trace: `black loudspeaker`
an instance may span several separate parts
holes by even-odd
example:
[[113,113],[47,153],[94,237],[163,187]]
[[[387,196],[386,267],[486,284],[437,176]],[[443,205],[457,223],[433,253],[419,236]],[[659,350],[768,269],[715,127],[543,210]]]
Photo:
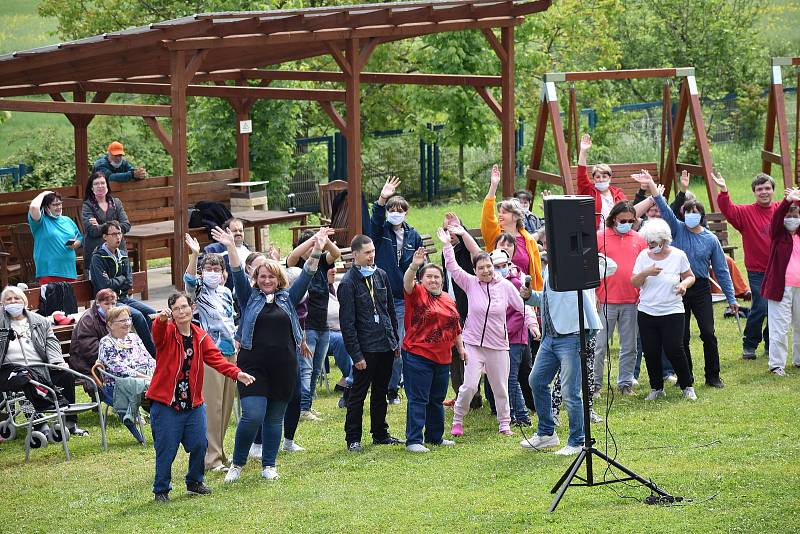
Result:
[[600,281],[595,212],[595,200],[589,196],[556,196],[545,197],[544,203],[549,279],[549,286],[556,291],[569,291],[595,288],[600,285]]

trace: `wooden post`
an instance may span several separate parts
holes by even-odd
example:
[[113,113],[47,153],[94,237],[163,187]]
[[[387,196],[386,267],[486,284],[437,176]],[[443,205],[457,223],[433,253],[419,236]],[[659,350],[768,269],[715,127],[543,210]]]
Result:
[[236,114],[236,154],[237,166],[240,170],[240,181],[250,181],[250,173],[249,134],[240,132],[240,125],[242,121],[249,120],[251,107],[253,102],[248,100],[238,102],[240,103],[234,107]]
[[[346,123],[347,127],[345,134],[347,141],[348,220],[350,238],[362,232],[361,207],[361,155],[360,104],[360,77],[361,71],[359,41],[357,37],[346,41],[346,59],[349,66],[349,72],[345,71],[346,81]],[[349,246],[348,242],[342,246]]]
[[[78,192],[79,198],[83,198],[84,190],[84,185],[88,179],[89,175],[88,158],[88,126],[93,117],[76,116],[72,121],[74,134],[75,181],[78,188]],[[86,93],[81,89],[76,89],[73,94],[73,101],[78,102],[86,102]]]
[[184,234],[188,232],[188,176],[186,126],[186,87],[188,83],[186,79],[186,52],[181,50],[171,52],[170,63],[171,70],[170,85],[172,132],[172,179],[175,190],[174,197],[174,232],[172,258],[172,273],[173,285],[177,288],[181,287],[182,272],[187,262],[188,258],[184,244]]
[[501,57],[502,95],[502,118],[501,122],[502,134],[502,190],[504,198],[513,195],[515,187],[515,128],[516,124],[515,113],[515,97],[514,93],[515,85],[515,60],[514,37],[514,27],[501,27],[501,45],[505,53],[505,58]]
[[[791,153],[789,148],[788,129],[782,80],[781,65],[773,64],[770,91],[768,102],[767,119],[765,134],[764,150],[762,152],[762,172],[772,175],[772,163],[780,165],[784,181],[784,188],[792,187],[796,180],[792,175]],[[774,142],[776,131],[776,125],[779,149],[779,155],[773,152]]]

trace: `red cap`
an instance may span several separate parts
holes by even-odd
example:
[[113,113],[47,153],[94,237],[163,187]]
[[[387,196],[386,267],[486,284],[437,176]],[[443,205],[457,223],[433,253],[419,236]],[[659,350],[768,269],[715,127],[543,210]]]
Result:
[[115,141],[110,143],[108,147],[108,152],[112,155],[116,155],[114,156],[120,155],[124,156],[125,154],[123,144],[117,141]]

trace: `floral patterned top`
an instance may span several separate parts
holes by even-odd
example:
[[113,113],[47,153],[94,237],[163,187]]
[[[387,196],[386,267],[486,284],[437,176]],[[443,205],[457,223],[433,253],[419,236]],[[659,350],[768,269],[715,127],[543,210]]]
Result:
[[[120,339],[107,335],[100,340],[98,351],[98,361],[104,365],[108,373],[120,377],[136,377],[138,373],[152,376],[155,368],[155,361],[147,351],[138,335],[131,333]],[[113,385],[114,379],[106,376],[103,381],[108,385]]]

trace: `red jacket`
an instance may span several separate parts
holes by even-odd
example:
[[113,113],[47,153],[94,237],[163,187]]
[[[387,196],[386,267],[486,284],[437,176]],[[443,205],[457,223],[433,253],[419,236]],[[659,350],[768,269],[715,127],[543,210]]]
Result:
[[[577,182],[578,194],[592,196],[595,201],[595,213],[598,214],[602,213],[602,204],[601,193],[595,187],[589,178],[586,165],[577,165]],[[609,189],[613,197],[614,203],[627,200],[626,196],[622,190],[610,184]],[[596,226],[600,225],[600,215],[596,216]]]
[[[147,398],[170,406],[174,400],[174,394],[184,355],[182,338],[173,320],[163,321],[158,318],[153,321],[152,328],[153,339],[156,347],[156,367],[150,386],[146,394]],[[241,371],[238,367],[228,362],[222,355],[210,336],[198,326],[191,324],[194,354],[191,364],[189,381],[193,408],[203,404],[202,390],[204,375],[203,362],[222,374],[234,380]]]
[[734,205],[727,192],[720,192],[717,197],[720,210],[730,224],[741,233],[744,252],[744,258],[746,269],[750,272],[765,272],[770,255],[770,229],[772,217],[779,205],[776,201],[767,207],[763,207],[757,203],[746,205]]
[[770,233],[771,241],[770,254],[761,288],[761,293],[764,298],[775,301],[782,301],[784,293],[786,272],[793,250],[793,235],[783,226],[783,221],[792,203],[784,199],[778,206],[773,215],[770,225]]

